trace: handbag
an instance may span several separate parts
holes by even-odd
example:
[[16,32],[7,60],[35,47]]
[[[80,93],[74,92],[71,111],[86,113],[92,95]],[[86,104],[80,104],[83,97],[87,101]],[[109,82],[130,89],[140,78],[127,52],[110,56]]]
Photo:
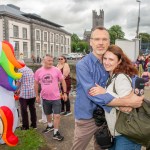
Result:
[[103,108],[97,105],[97,107],[93,112],[93,117],[95,121],[95,124],[100,127],[101,126],[105,123],[106,123],[105,114]]
[[95,134],[95,138],[98,145],[101,145],[99,146],[103,149],[107,149],[112,147],[113,145],[113,137],[110,132],[108,126],[106,122],[104,123],[103,124]]
[[97,105],[97,107],[94,111],[93,113],[93,117],[95,121],[95,124],[100,127],[96,132],[95,134],[95,138],[98,145],[101,145],[99,146],[103,149],[106,149],[112,147],[113,143],[113,137],[110,132],[105,118],[105,114],[103,108]]
[[[147,149],[150,149],[150,101],[144,99],[142,106],[138,108],[134,108],[129,114],[121,112],[120,110],[118,113],[118,119],[117,117],[115,128],[118,133],[122,134],[131,140],[142,145],[147,147]],[[116,94],[117,93],[115,89],[115,82],[114,84],[113,90]],[[131,82],[127,75],[126,76],[129,80]]]

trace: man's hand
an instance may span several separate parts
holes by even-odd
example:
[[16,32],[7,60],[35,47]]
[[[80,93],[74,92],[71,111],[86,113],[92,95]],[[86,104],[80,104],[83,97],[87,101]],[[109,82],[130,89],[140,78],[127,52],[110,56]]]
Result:
[[65,101],[67,101],[67,94],[65,93],[62,95],[62,99]]
[[40,96],[36,96],[36,102],[39,103],[40,103]]
[[133,93],[129,95],[129,106],[133,108],[137,108],[141,106],[143,102],[144,98],[143,94],[142,96],[138,96],[132,92]]
[[124,112],[124,113],[128,112],[128,113],[132,111],[134,109],[131,107],[118,107],[120,111]]

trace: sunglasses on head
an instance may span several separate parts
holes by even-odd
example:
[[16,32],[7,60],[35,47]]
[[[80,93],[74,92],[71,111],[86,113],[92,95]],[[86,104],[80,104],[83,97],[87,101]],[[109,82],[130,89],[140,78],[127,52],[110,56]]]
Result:
[[63,60],[63,58],[59,58],[58,60]]

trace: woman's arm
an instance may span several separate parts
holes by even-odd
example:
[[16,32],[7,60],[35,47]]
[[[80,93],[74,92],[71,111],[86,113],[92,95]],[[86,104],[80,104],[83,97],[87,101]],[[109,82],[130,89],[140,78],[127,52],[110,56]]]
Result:
[[66,63],[65,62],[63,69],[63,75],[65,79],[69,74],[70,72],[70,68],[68,64]]

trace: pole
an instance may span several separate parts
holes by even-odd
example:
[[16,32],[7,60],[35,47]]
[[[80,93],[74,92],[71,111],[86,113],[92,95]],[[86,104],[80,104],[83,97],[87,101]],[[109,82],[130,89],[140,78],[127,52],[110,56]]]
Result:
[[140,17],[140,5],[141,1],[139,0],[136,1],[140,4],[139,5],[138,18],[137,26],[136,37],[137,38],[139,38],[139,29]]

